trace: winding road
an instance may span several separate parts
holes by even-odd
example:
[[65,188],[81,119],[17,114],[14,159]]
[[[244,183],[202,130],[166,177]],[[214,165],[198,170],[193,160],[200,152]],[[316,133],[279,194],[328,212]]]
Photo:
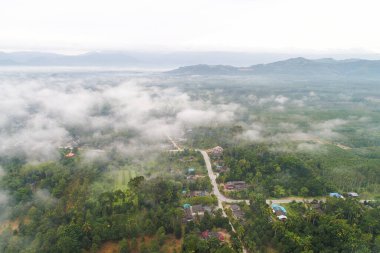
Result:
[[[214,194],[217,198],[218,202],[218,206],[222,211],[223,216],[227,218],[222,202],[230,203],[234,203],[243,202],[247,200],[236,200],[225,197],[224,195],[220,193],[216,180],[217,177],[215,173],[213,172],[210,159],[206,151],[196,149],[196,151],[200,152],[202,155],[204,159],[208,173],[208,175],[212,184],[213,192]],[[231,227],[233,232],[237,232],[236,231],[230,220],[229,223]],[[243,247],[243,253],[247,253],[248,252],[244,246]]]
[[208,175],[211,181],[213,188],[213,192],[216,197],[217,197],[218,201],[218,206],[220,201],[220,208],[222,206],[221,203],[223,202],[230,203],[234,203],[245,202],[249,203],[249,201],[247,200],[242,200],[232,199],[225,196],[219,191],[218,185],[216,181],[217,176],[213,171],[212,169],[210,157],[208,155],[206,151],[202,150],[197,150],[195,151],[199,151],[202,155],[204,159],[208,173]]

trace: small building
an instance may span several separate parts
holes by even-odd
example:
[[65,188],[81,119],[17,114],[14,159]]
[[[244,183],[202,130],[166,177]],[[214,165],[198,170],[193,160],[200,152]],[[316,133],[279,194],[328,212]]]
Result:
[[227,172],[229,170],[228,167],[221,165],[215,165],[215,171],[221,173]]
[[222,156],[223,152],[223,148],[219,146],[217,146],[213,148],[208,150],[208,151],[211,155],[215,157],[219,157]]
[[230,207],[230,208],[232,212],[233,217],[238,220],[243,220],[244,218],[244,213],[241,209],[239,205],[235,204],[232,204]]
[[187,169],[187,174],[190,175],[194,175],[195,173],[195,168],[191,168],[193,167]]
[[225,189],[230,190],[243,190],[247,188],[247,185],[245,181],[230,181],[225,184]]
[[314,210],[320,213],[322,213],[323,209],[322,211],[322,204],[321,204],[322,202],[317,201],[319,200],[313,199],[315,200],[311,201],[308,205],[311,210]]
[[205,211],[202,205],[195,205],[191,207],[192,213],[193,216],[199,215],[197,216],[203,216]]
[[331,197],[338,198],[344,198],[342,195],[336,192],[332,192],[334,193],[329,193],[330,198]]
[[235,189],[238,190],[243,190],[247,188],[246,182],[244,181],[236,181],[235,184]]
[[216,238],[220,240],[218,241],[224,241],[225,239],[223,234],[219,232],[212,232],[208,230],[201,232],[201,237],[206,240],[212,238]]
[[285,208],[277,204],[273,204],[271,205],[272,209],[272,210],[276,217],[281,221],[286,221],[287,217],[287,212]]
[[285,214],[287,213],[286,209],[282,206],[277,204],[273,204],[271,205],[273,212],[274,212],[278,210],[279,211],[280,211]]
[[191,205],[186,203],[186,204],[183,205],[184,211],[184,215],[183,219],[182,219],[184,223],[189,222],[193,220],[192,210],[191,209]]
[[359,194],[355,192],[348,192],[347,195],[348,197],[352,197],[356,198],[359,197]]
[[70,158],[75,157],[75,154],[72,152],[70,152],[64,156],[67,158]]
[[227,182],[224,186],[225,189],[228,190],[234,190],[235,189],[235,185],[231,182]]

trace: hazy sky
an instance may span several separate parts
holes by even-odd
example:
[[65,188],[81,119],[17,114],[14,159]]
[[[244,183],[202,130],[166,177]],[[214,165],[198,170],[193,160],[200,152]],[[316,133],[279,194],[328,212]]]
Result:
[[359,52],[380,52],[380,34],[379,30],[380,18],[380,1],[376,0],[135,0],[109,0],[105,1],[91,0],[0,0],[0,50],[34,50],[68,52],[77,52],[91,50],[120,50],[179,51],[208,51],[212,50],[235,51],[308,52],[338,52],[342,51]]

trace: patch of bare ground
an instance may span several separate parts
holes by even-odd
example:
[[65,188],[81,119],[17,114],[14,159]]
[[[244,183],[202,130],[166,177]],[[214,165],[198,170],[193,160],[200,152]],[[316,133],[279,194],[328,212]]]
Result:
[[162,252],[172,253],[175,252],[181,252],[182,243],[182,239],[177,239],[173,236],[169,236],[169,237],[165,242],[165,243],[162,248]]
[[100,248],[97,252],[98,253],[118,253],[119,251],[119,242],[117,241],[107,241],[102,244]]
[[[169,253],[180,252],[181,252],[182,243],[182,239],[176,239],[173,235],[169,235],[164,244],[161,248],[161,252]],[[101,246],[97,253],[118,253],[120,249],[119,243],[121,242],[117,241],[105,241]],[[132,249],[131,252],[134,253],[138,253],[140,252],[141,244],[143,243],[146,245],[150,245],[153,240],[155,240],[155,237],[150,237],[144,236],[146,237],[141,237],[137,238],[137,245],[136,249]],[[131,245],[131,240],[128,240],[128,244]]]
[[29,224],[30,223],[30,219],[29,218],[25,218],[21,219],[18,218],[14,220],[5,220],[0,223],[0,234],[4,232],[5,230],[10,229],[12,231],[16,230],[18,231],[20,223],[22,220],[25,224]]

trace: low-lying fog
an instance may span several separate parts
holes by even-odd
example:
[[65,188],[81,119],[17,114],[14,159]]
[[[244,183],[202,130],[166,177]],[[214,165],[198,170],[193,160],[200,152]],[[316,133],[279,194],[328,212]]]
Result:
[[73,72],[36,72],[32,71],[20,73],[13,71],[8,71],[0,76],[0,153],[10,155],[22,152],[29,160],[40,161],[57,158],[59,147],[75,142],[95,148],[112,149],[127,153],[135,150],[138,146],[149,143],[149,146],[166,137],[166,134],[179,135],[183,129],[195,126],[232,122],[236,112],[240,106],[234,103],[221,103],[213,104],[209,101],[192,97],[187,93],[175,87],[162,87],[163,79],[147,74],[143,75],[119,72],[81,72],[77,70]]
[[[258,78],[221,77],[217,78],[193,76],[187,77],[175,77],[158,73],[140,72],[130,72],[118,70],[110,71],[75,68],[76,69],[34,70],[28,69],[24,71],[9,69],[0,71],[0,154],[7,156],[22,154],[30,161],[42,161],[58,158],[58,147],[77,144],[93,149],[99,149],[132,155],[141,150],[157,150],[167,134],[180,137],[186,129],[200,126],[235,125],[243,125],[244,132],[239,136],[241,140],[278,142],[290,140],[318,140],[315,147],[323,141],[330,141],[345,138],[335,130],[351,124],[370,125],[374,123],[370,113],[365,111],[368,106],[378,106],[378,100],[375,93],[369,90],[362,94],[355,94],[354,89],[343,89],[339,85],[334,89],[329,86],[302,84],[295,90],[291,81],[285,84],[280,80],[273,82]],[[349,109],[354,106],[362,108],[362,112],[340,113],[323,115],[329,109],[325,106],[344,107]],[[318,116],[319,110],[322,116]],[[85,157],[91,157],[90,153]]]

